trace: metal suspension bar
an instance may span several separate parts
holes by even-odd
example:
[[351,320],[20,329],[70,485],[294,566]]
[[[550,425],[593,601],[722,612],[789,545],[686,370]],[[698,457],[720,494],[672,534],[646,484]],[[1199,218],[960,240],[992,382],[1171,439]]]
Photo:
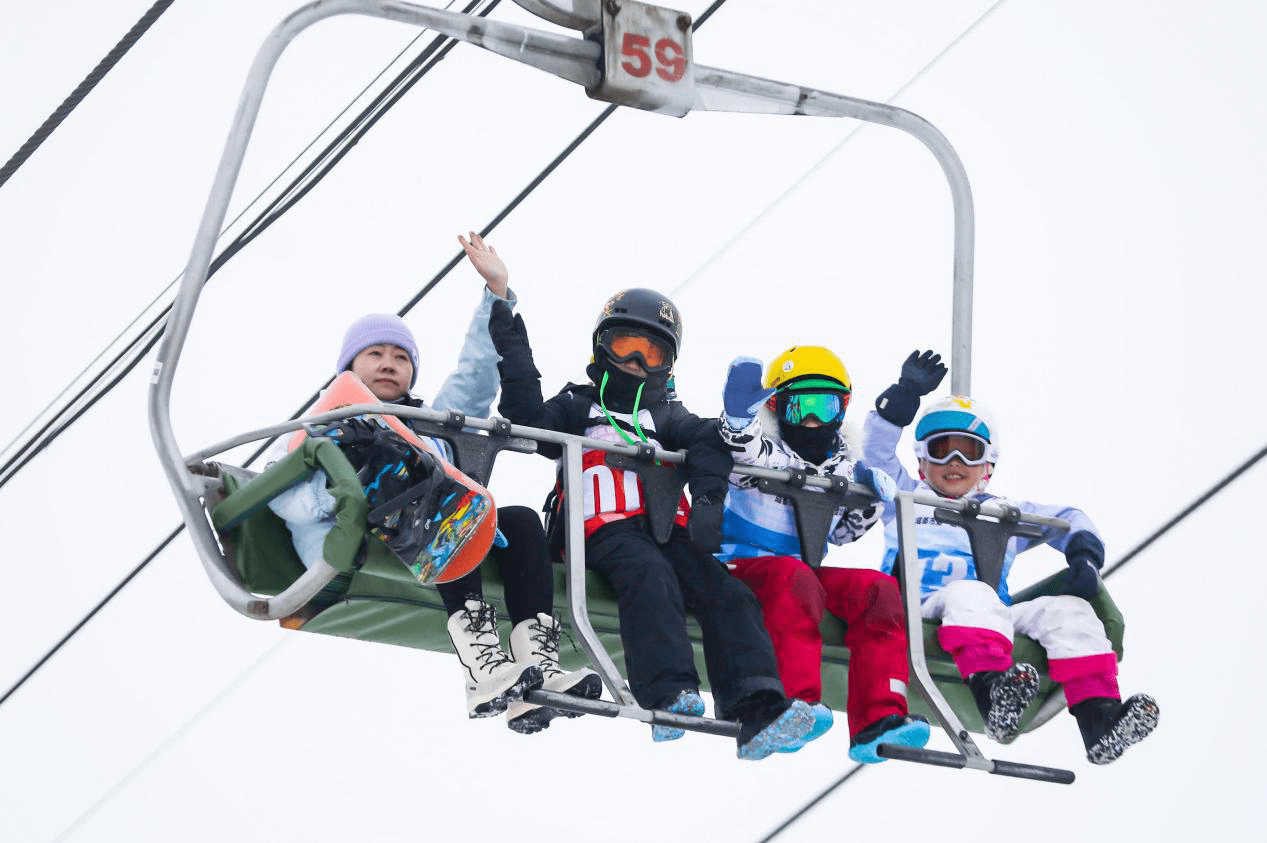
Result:
[[951,390],[957,394],[971,394],[971,348],[974,258],[974,212],[972,194],[966,171],[956,152],[944,135],[925,119],[909,111],[894,106],[835,94],[711,67],[697,66],[695,70],[696,99],[693,109],[703,110],[851,118],[896,128],[914,137],[932,152],[948,181],[953,205],[954,223],[953,295],[951,361]]
[[[877,754],[882,757],[951,768],[964,769],[967,765],[963,756],[956,754],[889,744],[880,744],[877,748]],[[1000,760],[994,760],[988,772],[993,774],[1063,784],[1072,784],[1076,778],[1072,771]]]
[[613,698],[627,706],[637,706],[632,693],[592,627],[588,615],[586,588],[584,519],[583,508],[572,504],[583,485],[582,460],[582,445],[576,442],[564,444],[564,486],[566,521],[566,563],[568,568],[567,585],[571,620],[580,637],[582,646]]
[[[898,562],[902,576],[900,584],[906,613],[911,680],[933,711],[947,735],[958,750],[957,754],[882,744],[876,749],[880,756],[941,766],[976,769],[995,774],[1069,784],[1075,780],[1071,771],[985,758],[934,682],[928,670],[925,651],[920,600],[922,572],[917,550],[914,509],[917,503],[963,512],[975,503],[941,498],[927,493],[901,492],[896,497],[896,516],[898,520]],[[1068,530],[1068,522],[1047,516],[1020,514],[1020,522]],[[1014,517],[1013,507],[988,501],[978,507],[981,513],[1000,519]]]
[[572,29],[584,31],[600,22],[600,0],[513,0],[520,6],[532,13],[555,24]]
[[922,577],[917,551],[914,517],[914,495],[910,492],[900,492],[896,499],[896,515],[898,522],[898,557],[901,573],[901,588],[907,621],[908,644],[911,663],[911,680],[932,709],[938,720],[964,760],[964,766],[985,770],[991,770],[991,762],[983,756],[967,730],[937,688],[929,673],[924,648],[923,625],[920,603],[920,584]]
[[727,737],[737,737],[741,726],[736,722],[686,715],[665,711],[643,709],[634,705],[623,705],[602,700],[585,699],[563,693],[540,690],[529,691],[525,698],[527,702],[579,713],[615,718],[621,717],[638,720],[653,725],[660,725]]

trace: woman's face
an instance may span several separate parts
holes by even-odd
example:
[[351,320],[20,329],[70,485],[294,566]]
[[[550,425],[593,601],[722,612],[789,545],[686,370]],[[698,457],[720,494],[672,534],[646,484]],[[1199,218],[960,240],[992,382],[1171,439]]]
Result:
[[408,352],[398,346],[391,344],[378,344],[368,347],[356,355],[351,364],[351,370],[370,390],[381,401],[395,401],[406,394],[413,377],[413,364]]

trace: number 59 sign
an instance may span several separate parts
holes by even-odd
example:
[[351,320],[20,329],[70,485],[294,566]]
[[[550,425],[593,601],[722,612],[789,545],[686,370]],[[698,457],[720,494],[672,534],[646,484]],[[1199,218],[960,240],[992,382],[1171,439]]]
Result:
[[603,76],[598,86],[587,91],[592,98],[676,116],[686,115],[694,101],[694,88],[691,58],[691,19],[686,13],[628,0],[602,0]]

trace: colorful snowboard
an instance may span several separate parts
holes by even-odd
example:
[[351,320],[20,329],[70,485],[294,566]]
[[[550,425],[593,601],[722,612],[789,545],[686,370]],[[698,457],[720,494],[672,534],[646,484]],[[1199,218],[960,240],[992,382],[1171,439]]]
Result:
[[[455,493],[444,498],[431,518],[439,518],[441,522],[432,539],[411,559],[401,560],[421,583],[449,582],[460,578],[478,566],[486,556],[493,542],[496,530],[496,508],[490,493],[446,461],[429,442],[420,438],[397,417],[390,415],[372,415],[367,417],[383,421],[409,445],[436,458],[446,475],[454,484]],[[311,415],[350,405],[381,402],[352,372],[342,372],[303,415]],[[294,450],[309,435],[302,430],[295,433],[288,444],[288,450]],[[387,535],[371,525],[370,532],[386,543]]]

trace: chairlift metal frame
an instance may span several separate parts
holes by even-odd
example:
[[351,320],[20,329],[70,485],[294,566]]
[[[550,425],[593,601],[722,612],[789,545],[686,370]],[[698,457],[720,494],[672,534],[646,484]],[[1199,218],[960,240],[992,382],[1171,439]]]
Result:
[[[287,16],[266,38],[251,66],[158,353],[149,394],[149,422],[156,449],[206,573],[223,599],[238,612],[254,619],[278,619],[295,613],[336,576],[336,570],[321,562],[278,595],[264,598],[244,589],[209,524],[207,502],[216,496],[219,480],[206,475],[203,460],[239,445],[316,424],[364,413],[386,413],[453,427],[452,416],[438,411],[377,404],[357,405],[252,431],[183,457],[171,424],[170,399],[175,373],[270,75],[280,56],[298,34],[319,21],[338,15],[359,14],[425,27],[584,86],[590,97],[677,116],[696,110],[850,118],[900,129],[924,143],[941,167],[950,188],[954,220],[951,388],[962,395],[970,392],[974,220],[971,191],[962,163],[946,138],[926,120],[902,108],[695,64],[690,59],[690,16],[630,0],[515,0],[521,7],[557,25],[584,32],[579,38],[393,0],[315,0]],[[584,649],[616,702],[586,701],[541,691],[532,692],[534,701],[606,716],[619,716],[717,734],[735,735],[738,724],[641,709],[589,622],[586,608],[583,516],[580,507],[568,507],[566,536],[570,617]],[[918,587],[905,587],[913,678],[959,750],[959,755],[884,746],[880,751],[890,757],[1052,781],[1072,781],[1072,773],[984,759],[929,677],[919,628]],[[647,456],[671,466],[683,460],[681,453],[658,451],[648,455],[634,447],[488,420],[465,418],[459,436],[508,437],[562,445],[564,490],[582,487],[582,448],[598,448],[652,465]],[[872,496],[867,488],[835,479],[737,465],[736,472],[783,486],[816,488],[826,495]],[[657,60],[672,61],[658,83],[641,60],[653,61],[630,27],[660,27],[683,34]],[[928,502],[905,493],[898,500],[905,582],[919,582],[911,509],[913,501]],[[626,41],[624,70],[647,70],[647,89],[623,77],[614,39],[624,32]],[[526,450],[526,446],[502,441],[485,446],[488,468],[498,449]],[[938,505],[956,510],[956,502],[937,500]]]

